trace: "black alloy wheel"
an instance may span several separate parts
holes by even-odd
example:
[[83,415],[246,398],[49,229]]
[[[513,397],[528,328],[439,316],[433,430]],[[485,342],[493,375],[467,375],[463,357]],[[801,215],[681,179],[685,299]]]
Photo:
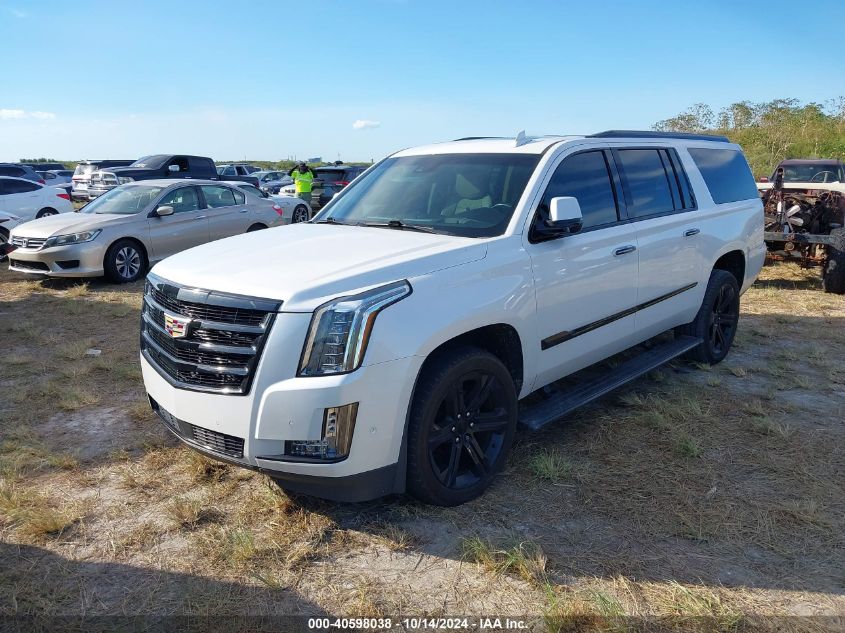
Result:
[[409,430],[409,452],[408,487],[413,494],[424,501],[438,505],[458,505],[479,496],[491,483],[504,464],[515,434],[517,415],[517,395],[512,376],[498,358],[479,349],[463,348],[456,352],[438,359],[430,365],[421,377],[415,395]]

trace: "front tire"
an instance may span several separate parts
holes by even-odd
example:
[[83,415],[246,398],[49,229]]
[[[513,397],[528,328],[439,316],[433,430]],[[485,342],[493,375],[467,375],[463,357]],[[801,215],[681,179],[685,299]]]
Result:
[[692,322],[676,329],[677,334],[693,336],[702,339],[702,343],[688,352],[687,357],[695,361],[711,365],[719,363],[727,356],[735,336],[738,324],[740,304],[740,289],[736,278],[729,272],[722,270],[712,270],[700,309]]
[[104,267],[107,278],[115,283],[128,283],[136,281],[144,274],[147,264],[146,254],[143,249],[137,242],[127,239],[120,239],[109,248],[105,257]]
[[58,210],[51,208],[44,208],[40,210],[36,215],[36,219],[39,219],[43,217],[53,216],[58,214]]
[[828,255],[823,274],[823,288],[826,293],[840,294],[845,294],[845,228],[838,228],[831,231],[830,236],[836,240],[835,245],[828,246]]
[[291,222],[294,223],[299,223],[308,221],[310,218],[310,213],[308,207],[305,205],[297,205],[293,210]]
[[432,359],[421,375],[414,395],[409,422],[407,487],[410,493],[423,502],[443,506],[455,506],[469,501],[481,495],[490,485],[504,465],[515,435],[517,420],[517,394],[512,375],[498,358],[478,348],[462,347]]

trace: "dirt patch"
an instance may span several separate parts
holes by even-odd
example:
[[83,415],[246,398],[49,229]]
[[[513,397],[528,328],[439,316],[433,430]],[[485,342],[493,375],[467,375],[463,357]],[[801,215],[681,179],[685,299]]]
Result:
[[[355,506],[289,499],[263,476],[206,460],[168,438],[146,404],[137,369],[137,312],[141,286],[115,287],[102,284],[38,283],[0,270],[0,332],[15,343],[4,367],[0,465],[0,614],[94,613],[219,614],[327,613],[337,615],[494,613],[536,616],[544,629],[626,630],[634,618],[661,616],[708,623],[698,630],[734,630],[739,626],[801,630],[801,620],[753,620],[764,617],[845,613],[845,298],[822,294],[814,273],[788,266],[764,269],[763,279],[745,295],[737,347],[723,364],[709,369],[677,362],[535,434],[521,433],[505,473],[483,498],[456,509],[431,508],[400,497]],[[84,356],[92,345],[104,351],[99,359]]]

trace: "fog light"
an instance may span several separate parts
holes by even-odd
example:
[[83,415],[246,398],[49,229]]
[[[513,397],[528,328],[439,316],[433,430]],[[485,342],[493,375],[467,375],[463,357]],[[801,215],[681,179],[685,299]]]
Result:
[[338,407],[328,408],[324,410],[322,434],[321,440],[289,440],[285,442],[285,454],[289,456],[313,459],[337,461],[347,457],[350,450],[357,414],[358,402]]

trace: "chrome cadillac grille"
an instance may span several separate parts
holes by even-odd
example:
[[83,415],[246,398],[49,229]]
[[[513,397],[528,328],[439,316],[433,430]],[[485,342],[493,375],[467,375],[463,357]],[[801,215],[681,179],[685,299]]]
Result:
[[248,393],[268,333],[281,303],[277,301],[181,287],[149,274],[145,287],[141,323],[141,350],[148,361],[170,382],[180,388],[236,395]]

